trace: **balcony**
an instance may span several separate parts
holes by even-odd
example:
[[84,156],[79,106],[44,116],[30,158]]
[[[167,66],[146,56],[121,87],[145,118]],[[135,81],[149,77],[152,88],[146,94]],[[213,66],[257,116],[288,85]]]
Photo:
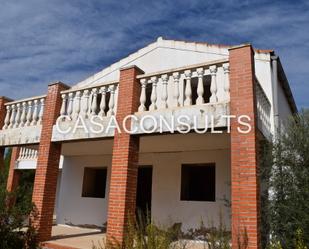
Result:
[[41,96],[20,100],[6,103],[6,114],[5,118],[4,125],[0,131],[0,145],[4,146],[20,144],[34,144],[39,143],[40,139],[41,131],[41,125],[44,112],[44,108],[46,95]]
[[90,130],[86,130],[80,127],[82,126],[86,127],[90,127],[94,126],[89,122],[97,122],[106,127],[111,117],[115,115],[118,95],[118,82],[111,82],[80,89],[71,89],[62,92],[62,104],[57,123],[54,125],[53,130],[52,141],[60,141],[75,140],[104,137],[110,137],[114,135],[114,130],[112,130],[108,133],[97,133]]
[[[133,129],[137,135],[148,131],[155,132],[162,132],[171,131],[171,126],[174,130],[182,129],[180,119],[185,116],[189,122],[190,128],[204,129],[206,127],[212,127],[217,128],[227,126],[226,119],[222,118],[222,115],[229,115],[230,88],[229,79],[229,62],[224,60],[205,64],[192,65],[188,67],[175,69],[167,71],[137,76],[140,80],[141,86],[140,105],[138,111],[134,114],[137,118],[132,123]],[[153,123],[160,122],[160,119],[165,119],[165,126],[155,128]],[[150,115],[155,118],[149,118]],[[145,129],[140,128],[145,126]]]

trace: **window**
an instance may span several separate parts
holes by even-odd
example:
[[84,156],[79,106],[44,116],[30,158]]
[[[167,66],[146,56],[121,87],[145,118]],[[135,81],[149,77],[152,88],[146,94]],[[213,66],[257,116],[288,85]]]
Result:
[[88,167],[84,169],[84,174],[82,192],[82,197],[103,198],[105,198],[106,185],[107,173],[107,169],[105,168],[88,168]]
[[188,164],[182,165],[181,178],[181,201],[215,201],[215,166],[214,162],[209,164]]

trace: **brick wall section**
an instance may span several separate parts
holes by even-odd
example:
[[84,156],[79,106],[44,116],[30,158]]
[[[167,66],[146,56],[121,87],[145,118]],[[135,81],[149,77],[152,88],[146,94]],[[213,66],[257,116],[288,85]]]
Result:
[[[135,136],[131,136],[125,132],[119,133],[116,131],[114,138],[112,161],[112,167],[110,187],[107,228],[107,237],[109,241],[116,240],[121,244],[125,235],[125,229],[128,218],[128,214],[135,214],[136,196],[137,174],[138,163],[139,137]],[[136,78],[142,71],[136,67],[131,67],[120,70],[120,78],[118,100],[118,104],[116,118],[119,124],[122,124],[122,121],[126,115],[132,114],[138,110],[140,93],[140,85]]]
[[254,53],[251,45],[245,45],[230,50],[230,79],[231,115],[248,115],[251,119],[250,123],[252,128],[250,133],[242,134],[237,131],[238,122],[234,119],[231,123],[231,155],[232,209],[232,238],[233,248],[238,248],[237,244],[238,238],[242,238],[246,228],[249,240],[249,249],[260,248],[260,207],[259,184],[259,176],[257,156],[258,152],[258,143],[256,123],[255,94],[254,84],[255,80]]
[[15,169],[15,165],[19,155],[20,148],[18,147],[13,147],[10,161],[10,165],[8,177],[7,182],[7,191],[11,192],[12,191],[13,191],[18,187],[20,175],[20,171]]
[[[4,124],[5,117],[6,113],[6,108],[4,104],[10,101],[11,100],[6,97],[2,96],[0,96],[0,130],[1,130]],[[4,169],[4,157],[5,147],[0,147],[0,171]]]
[[37,209],[37,215],[34,219],[34,224],[38,231],[38,237],[39,241],[45,241],[49,239],[51,235],[52,223],[55,201],[56,190],[60,156],[61,152],[61,144],[53,143],[51,142],[52,134],[52,129],[60,112],[61,104],[61,99],[60,92],[69,88],[60,82],[49,85],[48,90],[42,124],[41,136],[38,153],[37,167],[35,177],[33,195],[33,201]]

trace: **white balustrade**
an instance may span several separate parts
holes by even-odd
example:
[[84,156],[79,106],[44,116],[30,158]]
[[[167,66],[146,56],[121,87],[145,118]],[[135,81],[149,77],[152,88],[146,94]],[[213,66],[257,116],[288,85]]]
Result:
[[20,128],[28,126],[35,126],[41,124],[44,111],[45,99],[45,95],[40,97],[31,98],[18,101],[9,102],[5,104],[6,106],[6,114],[4,122],[3,130]]
[[223,64],[224,76],[225,76],[224,79],[224,96],[225,94],[224,98],[226,101],[230,101],[230,89],[229,74],[230,70],[229,69],[229,63],[225,63]]
[[148,81],[149,84],[152,84],[151,99],[151,104],[149,108],[149,110],[156,110],[157,108],[157,103],[156,105],[157,99],[157,77],[152,77],[151,80]]
[[138,109],[140,111],[145,111],[146,109],[145,102],[146,104],[146,87],[147,83],[146,79],[143,79],[140,81],[141,85],[141,90],[140,101],[140,105]]
[[185,73],[186,80],[185,91],[185,98],[184,105],[187,106],[191,106],[192,104],[192,93],[191,78],[192,74],[191,76],[191,72],[190,70],[186,70]]
[[204,102],[204,96],[203,98],[204,92],[204,86],[203,82],[204,70],[203,68],[198,68],[197,71],[198,79],[197,94],[198,96],[196,102],[198,104],[203,104]]
[[217,75],[217,68],[216,66],[212,66],[208,69],[210,69],[211,77],[211,81],[210,90],[211,94],[210,99],[210,103],[214,103],[217,102],[218,98],[217,100],[217,79],[216,81]]
[[[118,89],[116,83],[112,84],[86,88],[85,89],[69,90],[63,91],[61,96],[62,98],[62,103],[60,113],[61,116],[66,116],[72,119],[72,120],[76,120],[79,116],[85,119],[87,119],[93,116],[98,115],[102,117],[105,116],[111,116],[115,114],[115,96]],[[109,95],[109,101],[107,104],[108,97]],[[66,118],[62,120],[67,120]]]
[[163,87],[161,98],[162,105],[161,105],[163,109],[165,109],[169,106],[167,105],[168,93],[167,87],[168,83],[168,76],[169,75],[166,74],[162,75],[161,80],[162,78],[162,89]]
[[37,160],[38,156],[38,150],[36,149],[25,147],[21,147],[19,154],[18,160]]
[[175,105],[176,107],[180,106],[179,99],[180,95],[179,86],[179,80],[180,76],[179,72],[175,72],[174,74],[173,72],[174,88],[174,99]]
[[271,129],[271,104],[266,95],[263,89],[258,81],[256,83],[256,100],[257,110],[258,124],[259,128],[263,131],[269,132]]
[[[137,77],[140,81],[141,86],[140,105],[138,109],[139,112],[150,111],[175,107],[189,106],[196,105],[213,104],[221,102],[230,102],[229,64],[225,59],[224,60],[221,62],[200,64],[172,70],[168,70],[156,73],[141,75]],[[151,96],[147,95],[146,90],[150,86]],[[150,103],[149,107],[146,107],[146,103]]]
[[99,116],[103,117],[103,116],[107,115],[105,114],[106,102],[106,86],[104,86],[100,88],[101,99],[100,106]]
[[115,114],[114,108],[115,106],[115,85],[111,85],[109,88],[110,92],[109,106],[109,109],[107,113],[107,116],[111,116]]

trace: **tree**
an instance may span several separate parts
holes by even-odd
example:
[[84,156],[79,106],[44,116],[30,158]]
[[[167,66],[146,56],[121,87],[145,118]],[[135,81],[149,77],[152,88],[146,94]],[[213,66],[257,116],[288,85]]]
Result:
[[[309,110],[303,110],[285,123],[277,140],[269,148],[270,153],[264,153],[263,165],[261,165],[262,176],[269,175],[264,179],[269,189],[269,198],[262,210],[264,210],[263,214],[267,216],[265,219],[269,225],[269,231],[273,238],[281,243],[283,248],[295,248],[296,237],[301,233],[305,244],[309,246]],[[264,161],[271,162],[271,167]],[[264,174],[266,170],[267,174]]]

